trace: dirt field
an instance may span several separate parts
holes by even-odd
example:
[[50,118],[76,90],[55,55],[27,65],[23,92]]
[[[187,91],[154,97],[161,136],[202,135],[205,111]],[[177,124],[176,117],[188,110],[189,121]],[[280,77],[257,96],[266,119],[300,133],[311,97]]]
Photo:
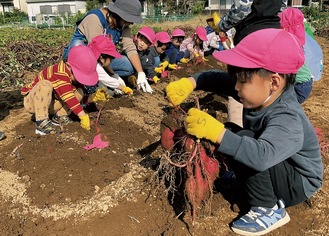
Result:
[[[34,134],[35,124],[30,120],[31,116],[22,107],[22,98],[18,91],[1,91],[0,96],[0,128],[8,137],[0,143],[0,235],[155,235],[234,235],[228,225],[238,214],[229,195],[224,197],[221,191],[215,192],[210,216],[199,218],[193,226],[184,208],[184,199],[178,191],[173,204],[164,186],[156,184],[155,171],[163,152],[159,142],[161,121],[168,113],[168,104],[163,91],[169,81],[165,81],[153,86],[154,91],[153,95],[136,92],[133,96],[111,99],[101,111],[99,121],[101,133],[106,135],[110,143],[109,147],[101,150],[97,149],[86,151],[83,147],[91,143],[96,133],[95,129],[90,132],[83,131],[78,122],[67,125],[62,133],[41,137]],[[287,209],[292,221],[269,235],[329,235],[329,184],[328,180],[329,164],[329,148],[323,150],[323,160],[325,164],[323,188],[311,200],[311,205],[303,204]],[[325,135],[329,133],[329,110],[328,99],[329,71],[327,62],[329,58],[329,48],[326,38],[318,38],[325,54],[323,79],[314,83],[312,95],[303,106],[314,126],[319,127]],[[207,104],[220,112],[224,121],[226,117],[226,99],[218,96],[201,92],[194,92],[188,102],[198,95],[201,104]],[[204,66],[187,66],[176,72],[170,72],[169,80],[173,80],[204,69],[221,67],[213,58]],[[90,107],[90,115],[95,122],[98,113]]]

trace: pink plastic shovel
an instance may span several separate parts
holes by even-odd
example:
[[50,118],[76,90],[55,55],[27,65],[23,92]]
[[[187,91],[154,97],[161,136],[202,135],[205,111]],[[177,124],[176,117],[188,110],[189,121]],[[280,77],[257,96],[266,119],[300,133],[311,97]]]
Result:
[[[109,146],[109,142],[107,141],[102,141],[101,136],[101,134],[99,134],[95,136],[93,140],[93,143],[89,145],[83,147],[84,149],[89,150],[94,149],[92,148],[97,148],[102,149]],[[108,139],[106,138],[108,137],[104,136],[106,140]]]

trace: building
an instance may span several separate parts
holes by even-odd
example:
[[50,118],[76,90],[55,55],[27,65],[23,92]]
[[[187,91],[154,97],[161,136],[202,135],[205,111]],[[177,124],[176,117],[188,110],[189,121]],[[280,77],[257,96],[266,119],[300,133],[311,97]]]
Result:
[[74,15],[79,12],[84,13],[86,10],[86,1],[63,0],[59,1],[49,0],[26,0],[27,2],[27,11],[29,18],[30,23],[37,21],[44,21],[45,16],[47,20],[52,18],[53,17],[58,16],[63,14],[68,15]]
[[6,12],[13,12],[14,8],[16,8],[23,12],[27,12],[27,4],[26,0],[0,0],[0,14]]

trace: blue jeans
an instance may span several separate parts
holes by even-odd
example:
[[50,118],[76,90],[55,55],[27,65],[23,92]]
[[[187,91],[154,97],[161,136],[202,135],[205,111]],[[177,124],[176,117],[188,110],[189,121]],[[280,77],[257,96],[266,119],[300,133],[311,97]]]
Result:
[[122,55],[122,58],[118,59],[119,58],[116,58],[112,60],[110,65],[111,67],[114,71],[116,73],[121,77],[126,77],[131,75],[135,73],[134,69],[130,61],[127,56]]
[[313,79],[310,79],[309,81],[301,83],[297,83],[294,85],[294,89],[297,95],[297,99],[300,104],[304,102],[309,96],[312,90]]
[[161,57],[157,56],[155,57],[154,58],[154,67],[158,67],[160,63],[160,58]]

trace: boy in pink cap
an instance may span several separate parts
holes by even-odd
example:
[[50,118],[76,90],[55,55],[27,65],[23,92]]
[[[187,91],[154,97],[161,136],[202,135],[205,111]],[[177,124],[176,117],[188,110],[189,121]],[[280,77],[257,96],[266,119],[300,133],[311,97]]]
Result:
[[[84,45],[80,45],[72,48],[68,56],[68,62],[61,61],[57,64],[55,64],[44,69],[35,77],[34,81],[22,88],[21,93],[24,97],[24,108],[30,113],[35,114],[36,124],[36,134],[44,135],[55,132],[53,125],[54,124],[49,118],[49,114],[56,114],[58,118],[56,124],[66,124],[70,122],[68,115],[72,112],[80,118],[81,127],[90,131],[90,122],[88,114],[85,113],[80,103],[84,95],[82,87],[85,85],[89,86],[94,85],[98,82],[98,76],[96,70],[97,61],[91,49]],[[97,92],[90,97],[89,101],[96,102],[102,100],[107,100],[103,93]]]
[[[155,34],[155,32],[149,27],[144,26],[139,30],[137,34],[135,43],[137,50],[142,66],[144,72],[148,81],[151,81],[157,83],[159,80],[154,70],[154,59],[152,53],[151,55],[150,47],[155,44],[156,39]],[[132,85],[133,86],[138,88],[138,85],[136,83],[136,76],[129,76],[129,81]],[[150,90],[153,91],[148,82],[144,85],[146,86],[146,90]]]
[[168,60],[169,60],[165,53],[165,51],[169,48],[170,44],[171,41],[170,36],[167,31],[162,31],[155,34],[156,40],[155,45],[150,48],[151,54],[153,57],[154,64],[153,62],[155,73],[160,74],[164,72],[167,68],[169,64]]
[[102,35],[94,37],[88,47],[90,47],[98,61],[96,68],[99,80],[98,87],[103,87],[103,91],[111,92],[113,96],[114,93],[119,94],[126,94],[131,95],[133,92],[131,88],[127,87],[123,79],[113,72],[110,66],[111,61],[115,58],[119,58],[123,57],[117,52],[114,44],[109,37]]
[[180,46],[180,51],[184,53],[184,57],[179,61],[183,63],[188,63],[190,59],[195,58],[200,56],[204,59],[203,42],[203,41],[207,41],[206,32],[205,28],[201,27],[197,27],[194,34],[192,36],[185,39]]
[[201,89],[235,97],[243,104],[243,130],[225,125],[204,111],[192,107],[188,112],[186,120],[186,131],[200,139],[206,139],[219,144],[218,151],[226,156],[225,160],[233,170],[234,175],[244,191],[245,200],[251,210],[247,212],[240,212],[239,218],[231,223],[231,229],[241,235],[263,235],[289,222],[290,218],[284,207],[296,205],[312,197],[322,185],[323,177],[323,165],[317,136],[311,123],[297,100],[294,85],[296,74],[305,61],[304,54],[296,37],[282,29],[262,29],[248,35],[233,49],[216,52],[213,54],[216,59],[228,65],[228,72],[214,71],[205,72],[170,83],[166,88],[167,95],[174,106],[184,101],[194,89]]
[[177,69],[177,64],[184,56],[184,52],[180,52],[180,46],[185,38],[185,36],[186,36],[184,31],[178,28],[177,28],[173,30],[171,34],[171,42],[168,48],[165,53],[169,60],[169,68],[174,69],[174,70]]

